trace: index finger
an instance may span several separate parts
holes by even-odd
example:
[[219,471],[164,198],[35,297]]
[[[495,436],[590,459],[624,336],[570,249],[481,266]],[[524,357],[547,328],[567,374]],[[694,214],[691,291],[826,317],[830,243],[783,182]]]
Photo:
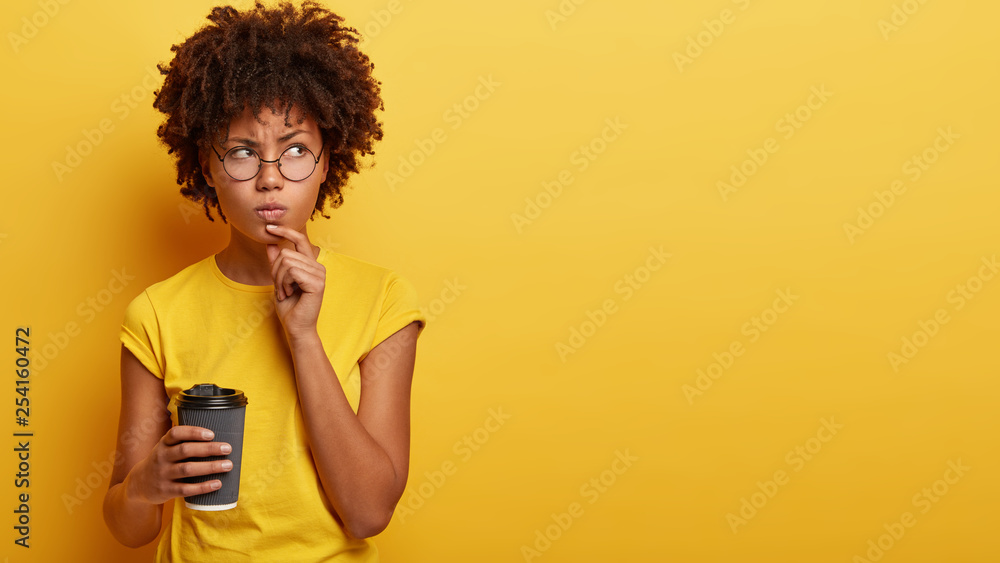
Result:
[[266,224],[267,231],[273,235],[280,236],[293,243],[295,250],[310,258],[315,258],[312,246],[306,234],[295,230],[288,227],[274,224]]
[[210,441],[214,438],[214,434],[211,430],[201,427],[186,425],[179,425],[171,428],[164,437],[164,444],[170,446],[189,441]]

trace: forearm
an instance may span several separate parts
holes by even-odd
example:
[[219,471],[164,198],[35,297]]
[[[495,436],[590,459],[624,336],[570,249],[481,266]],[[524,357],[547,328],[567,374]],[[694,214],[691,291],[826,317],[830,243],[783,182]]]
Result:
[[317,333],[313,332],[303,336],[288,338],[294,364],[299,398],[308,440],[325,494],[353,537],[366,537],[378,533],[388,521],[401,493],[407,475],[397,475],[389,456],[367,431],[349,404],[334,369],[331,365]]
[[126,476],[126,480],[111,487],[105,495],[103,507],[104,518],[111,533],[121,543],[129,547],[139,547],[147,544],[155,539],[160,530],[162,522],[162,515],[161,506],[152,504],[129,498],[126,491],[128,480]]

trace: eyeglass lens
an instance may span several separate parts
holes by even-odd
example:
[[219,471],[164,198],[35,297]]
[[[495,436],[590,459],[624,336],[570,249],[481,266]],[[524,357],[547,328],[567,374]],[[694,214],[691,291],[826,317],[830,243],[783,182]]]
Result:
[[[300,181],[309,177],[316,167],[317,160],[311,151],[303,146],[297,145],[289,148],[279,157],[278,164],[280,173],[287,179],[291,181]],[[252,149],[245,147],[236,147],[227,152],[223,160],[224,167],[227,173],[236,180],[240,181],[252,179],[256,176],[262,166],[260,156]]]

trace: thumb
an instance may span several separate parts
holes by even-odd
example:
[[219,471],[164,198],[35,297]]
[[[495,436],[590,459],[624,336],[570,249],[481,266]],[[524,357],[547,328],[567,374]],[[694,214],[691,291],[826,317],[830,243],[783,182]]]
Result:
[[272,264],[278,256],[280,251],[276,244],[266,244],[266,250],[269,261]]

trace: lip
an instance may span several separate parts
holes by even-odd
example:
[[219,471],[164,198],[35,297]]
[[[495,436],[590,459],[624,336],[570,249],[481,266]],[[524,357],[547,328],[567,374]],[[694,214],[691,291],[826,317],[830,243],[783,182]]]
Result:
[[277,203],[269,203],[256,207],[255,211],[260,217],[266,221],[275,221],[279,219],[287,212],[287,208]]

